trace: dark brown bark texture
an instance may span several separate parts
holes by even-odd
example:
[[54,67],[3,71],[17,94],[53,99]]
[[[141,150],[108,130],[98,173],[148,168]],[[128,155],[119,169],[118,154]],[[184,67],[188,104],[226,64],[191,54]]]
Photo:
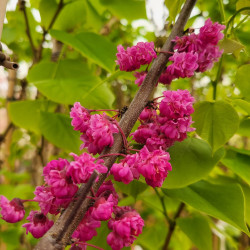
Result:
[[[71,235],[77,227],[93,201],[85,196],[92,196],[91,189],[96,193],[99,188],[106,178],[108,174],[103,174],[99,175],[99,181],[95,182],[97,175],[94,171],[88,183],[81,186],[77,193],[77,199],[69,205],[69,206],[62,214],[51,229],[43,236],[35,248],[37,250],[55,250],[64,249],[67,244],[70,244]],[[161,53],[154,61],[144,81],[126,112],[123,116],[119,124],[127,138],[140,114],[146,105],[151,94],[161,74],[165,68],[169,58],[170,54]],[[196,2],[196,0],[187,0],[184,5],[170,35],[162,48],[163,51],[173,51],[174,44],[172,41],[177,36],[182,36],[185,25]],[[119,133],[114,136],[114,145],[110,148],[105,149],[102,154],[112,154],[121,152],[123,148],[123,142],[122,137]],[[110,169],[117,156],[104,157],[105,165]]]

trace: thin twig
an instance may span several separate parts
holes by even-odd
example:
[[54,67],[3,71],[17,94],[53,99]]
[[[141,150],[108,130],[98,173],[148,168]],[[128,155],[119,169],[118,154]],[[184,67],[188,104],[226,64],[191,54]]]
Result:
[[2,143],[3,143],[5,139],[5,138],[12,127],[14,126],[13,123],[10,123],[6,129],[3,134],[0,135],[0,146],[1,144]]
[[162,250],[167,250],[172,236],[176,226],[176,220],[180,215],[185,206],[185,204],[183,203],[181,203],[176,212],[172,223],[169,224],[169,228],[167,236],[163,247]]
[[33,40],[31,35],[29,22],[26,9],[26,4],[25,6],[26,2],[23,0],[19,0],[19,9],[23,12],[25,21],[26,29],[26,33],[32,50],[34,58],[36,58],[37,50],[35,47]]
[[154,188],[155,191],[162,205],[163,211],[163,213],[166,219],[169,224],[169,225],[173,223],[173,220],[168,216],[164,200],[164,197],[161,195],[160,194],[158,190],[156,189],[158,188]]
[[60,0],[60,1],[54,14],[52,18],[50,23],[49,24],[47,29],[45,28],[43,28],[43,35],[42,40],[37,50],[37,57],[36,61],[40,61],[42,56],[43,46],[44,41],[45,43],[46,36],[48,33],[50,29],[52,29],[53,26],[61,11],[65,5],[64,4],[63,0]]
[[[53,249],[62,249],[70,242],[71,236],[88,209],[92,205],[90,199],[82,199],[76,202],[72,202],[56,222],[52,228],[44,235],[37,245],[35,249],[38,250],[44,249],[48,250]],[[153,63],[144,81],[132,102],[131,102],[130,106],[120,121],[120,126],[126,137],[129,135],[140,114],[146,105],[150,97],[161,74],[165,68],[170,56],[169,54],[160,54]],[[173,51],[174,44],[173,40],[177,36],[181,36],[183,33],[184,27],[197,0],[187,0],[184,5],[171,33],[162,49],[166,51]],[[92,187],[95,194],[107,177],[108,173],[99,175],[98,182],[93,182],[93,185],[86,187],[86,185],[82,185],[77,192],[77,197],[83,197],[83,193],[85,196],[91,196],[91,189]],[[109,154],[118,153],[122,150],[123,144],[123,139],[121,134],[114,134],[114,145],[110,148],[105,148],[102,154]],[[104,160],[105,165],[110,169],[118,156],[112,154],[110,157],[106,157]]]

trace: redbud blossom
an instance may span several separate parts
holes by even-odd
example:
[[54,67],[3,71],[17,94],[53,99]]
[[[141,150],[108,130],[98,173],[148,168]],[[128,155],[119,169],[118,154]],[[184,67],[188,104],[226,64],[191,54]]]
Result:
[[140,68],[141,65],[150,64],[153,59],[157,57],[157,56],[154,50],[154,43],[152,42],[140,42],[136,45],[131,47],[126,48],[128,49],[126,50],[120,45],[117,46],[118,53],[116,54],[117,58],[116,63],[120,66],[120,70],[123,71],[133,71]]
[[127,184],[131,182],[131,181],[135,179],[139,179],[139,173],[137,169],[137,163],[139,160],[139,156],[138,154],[135,154],[131,155],[127,155],[123,160],[118,163],[113,164],[113,165],[110,172],[114,177],[115,180]]
[[96,228],[100,227],[101,225],[100,221],[97,221],[92,218],[89,213],[88,211],[80,223],[77,228],[72,235],[72,238],[74,238],[78,239],[83,242],[89,241],[90,240],[95,236],[97,235]]
[[81,135],[80,139],[85,143],[83,144],[82,144],[81,148],[88,148],[88,152],[95,154],[99,153],[99,154],[103,151],[104,147],[108,146],[110,147],[112,146],[114,142],[113,133],[118,133],[119,131],[116,125],[111,122],[108,116],[104,113],[101,115],[102,114],[97,114],[91,115],[91,117],[89,121],[89,126],[85,133]]
[[145,145],[140,151],[140,160],[138,163],[138,169],[141,175],[142,174],[145,178],[145,180],[147,184],[153,187],[161,187],[163,182],[167,176],[169,171],[173,170],[172,169],[170,162],[169,164],[170,158],[170,157],[169,153],[162,150],[161,149],[150,152],[149,151]]
[[144,222],[140,215],[134,210],[128,207],[117,207],[115,211],[114,210],[115,215],[115,218],[113,218],[109,221],[108,225],[111,230],[114,230],[108,235],[107,240],[108,244],[115,250],[119,250],[126,246],[127,246],[131,245],[136,238],[135,237],[142,233],[142,229],[144,225]]
[[106,166],[102,165],[105,162],[101,159],[97,160],[89,154],[87,153],[83,153],[82,155],[78,156],[77,155],[72,153],[71,155],[73,156],[75,161],[72,161],[67,168],[67,175],[71,176],[72,179],[75,184],[86,183],[90,177],[94,170],[96,170],[100,173],[106,173],[108,169],[107,168]]
[[3,216],[1,218],[7,222],[11,223],[15,223],[22,220],[25,214],[25,212],[23,204],[20,198],[15,198],[10,201],[4,196],[1,196],[0,201],[0,206],[1,210],[0,214]]
[[21,226],[26,228],[26,233],[27,235],[29,231],[33,236],[33,237],[38,238],[42,237],[52,226],[53,226],[54,222],[48,219],[44,214],[39,212],[40,211],[31,211],[28,217],[26,219],[30,221],[30,223],[26,223]]

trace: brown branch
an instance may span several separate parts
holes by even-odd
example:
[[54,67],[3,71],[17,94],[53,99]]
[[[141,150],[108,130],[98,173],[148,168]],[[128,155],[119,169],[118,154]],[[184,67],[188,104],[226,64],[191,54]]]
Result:
[[5,139],[5,138],[12,127],[14,126],[13,123],[10,123],[6,129],[3,134],[0,135],[0,146],[1,144],[2,143],[3,143]]
[[[45,234],[37,245],[35,249],[39,250],[44,249],[48,250],[53,249],[63,249],[70,241],[71,236],[88,209],[91,205],[91,199],[81,199],[82,203],[79,205],[79,200],[76,202],[72,202],[56,222],[54,226]],[[128,136],[143,109],[146,105],[149,97],[155,86],[168,61],[170,54],[165,54],[161,53],[153,63],[140,89],[131,103],[129,108],[120,121],[120,126],[124,132],[125,135]],[[162,49],[165,51],[173,51],[174,44],[172,41],[177,36],[181,36],[183,33],[184,27],[197,0],[187,0],[184,5],[177,21],[170,35]],[[110,148],[106,148],[101,154],[112,154],[119,153],[123,147],[123,143],[122,136],[117,133],[114,137],[114,145]],[[91,197],[90,186],[82,185],[77,193],[77,197],[83,197],[84,193]],[[99,188],[106,178],[108,174],[101,174],[98,181],[91,186],[95,193],[96,193]],[[112,165],[115,161],[117,156],[112,155],[112,156],[105,158],[105,165],[110,169]],[[68,219],[72,217],[72,221]]]
[[169,230],[165,240],[164,246],[163,246],[162,250],[167,250],[172,236],[174,232],[176,225],[176,219],[179,217],[185,206],[185,204],[183,203],[181,203],[177,210],[172,223],[169,224]]
[[26,5],[24,4],[26,4],[25,0],[19,0],[18,5],[19,3],[19,9],[23,12],[25,21],[26,29],[26,33],[32,50],[34,58],[36,57],[37,51],[36,47],[35,46],[31,35],[29,22],[26,9]]
[[50,24],[49,24],[47,29],[44,28],[43,31],[43,35],[42,40],[40,44],[38,49],[37,50],[37,57],[35,62],[40,61],[42,56],[43,46],[43,44],[45,41],[46,36],[51,28],[52,28],[55,22],[61,11],[65,5],[63,1],[64,0],[60,0],[59,5],[58,3],[57,9],[51,20]]

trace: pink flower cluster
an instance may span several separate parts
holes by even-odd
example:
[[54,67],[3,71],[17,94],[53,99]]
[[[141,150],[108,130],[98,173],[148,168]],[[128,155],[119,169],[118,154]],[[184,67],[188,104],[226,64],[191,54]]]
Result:
[[[193,76],[195,72],[203,72],[212,68],[213,64],[221,57],[223,51],[219,50],[218,43],[224,36],[221,31],[225,29],[225,25],[221,25],[216,22],[214,23],[209,19],[207,19],[204,26],[200,28],[200,34],[192,34],[180,37],[176,37],[174,41],[176,43],[174,47],[175,51],[168,61],[173,62],[167,67],[161,75],[158,81],[163,84],[170,84],[175,79],[189,77]],[[154,44],[152,43],[138,43],[137,45],[127,49],[127,51],[120,45],[116,48],[118,49],[117,58],[117,64],[120,65],[120,70],[127,71],[133,71],[140,68],[141,65],[148,64],[152,61],[152,59],[157,57],[154,51]],[[144,80],[147,74],[146,70],[141,72],[135,72],[134,76],[136,77],[135,83],[140,86]]]
[[[174,48],[178,51],[179,54],[186,53],[194,53],[198,56],[196,62],[199,66],[195,69],[197,73],[198,72],[203,72],[213,67],[214,62],[217,62],[221,56],[224,50],[219,50],[218,43],[224,36],[221,31],[225,29],[225,26],[220,24],[216,22],[214,23],[209,19],[207,19],[204,26],[200,28],[200,33],[196,34],[192,33],[192,34],[188,36],[178,37],[177,36],[175,40],[176,44]],[[182,76],[176,74],[177,78]]]
[[160,149],[165,150],[174,144],[175,141],[180,141],[184,140],[187,136],[187,132],[191,132],[195,129],[189,126],[193,123],[190,115],[194,112],[193,105],[194,99],[187,90],[179,90],[175,91],[167,91],[163,92],[164,97],[157,107],[159,110],[159,115],[154,108],[146,107],[140,116],[141,124],[135,132],[131,134],[136,142],[142,144],[146,144],[148,150],[152,151]]
[[123,247],[127,247],[131,245],[134,241],[135,240],[135,236],[137,236],[142,233],[142,229],[144,225],[144,222],[139,214],[134,210],[133,210],[129,207],[117,207],[114,212],[115,216],[115,218],[113,218],[109,221],[108,226],[112,231],[108,236],[107,239],[108,244],[112,247],[113,250],[119,250],[123,248]]
[[100,154],[103,150],[107,146],[111,147],[114,141],[113,137],[113,133],[118,133],[119,131],[115,124],[112,123],[110,118],[104,113],[102,115],[98,114],[90,115],[89,111],[83,107],[81,105],[79,102],[76,102],[71,110],[70,115],[72,119],[72,125],[74,129],[80,131],[82,134],[80,138],[84,143],[82,144],[81,148],[87,148],[89,152],[95,154],[99,153]]
[[118,52],[117,55],[116,53],[117,59],[116,63],[120,66],[120,70],[125,71],[133,71],[140,68],[141,65],[150,64],[153,59],[157,57],[157,56],[154,50],[154,43],[152,42],[138,42],[136,46],[128,47],[126,51],[120,44],[117,48]]
[[160,149],[150,152],[145,145],[140,151],[140,152],[132,155],[128,155],[119,163],[115,163],[112,167],[110,173],[113,174],[115,180],[127,184],[135,179],[139,179],[140,175],[144,176],[147,184],[153,187],[161,187],[164,181],[167,176],[168,172],[172,170],[171,164],[169,163],[170,159],[169,153],[164,151]]

